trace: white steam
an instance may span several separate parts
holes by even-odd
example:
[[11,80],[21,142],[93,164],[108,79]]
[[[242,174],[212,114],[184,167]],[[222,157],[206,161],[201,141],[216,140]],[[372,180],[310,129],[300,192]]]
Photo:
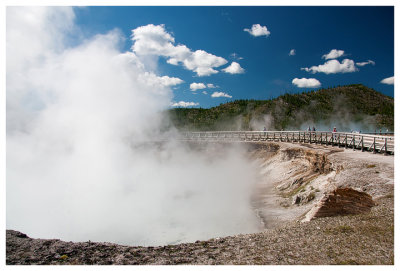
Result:
[[156,137],[164,120],[161,112],[170,105],[172,94],[170,89],[131,52],[121,53],[119,48],[123,38],[120,32],[116,30],[88,39],[81,39],[78,45],[72,46],[68,37],[79,31],[74,24],[74,13],[72,8],[40,8],[8,7],[7,13],[7,228],[22,231],[33,237],[50,238],[78,241],[107,241],[135,245],[152,245],[191,241],[225,235],[257,231],[258,222],[250,207],[250,196],[253,183],[256,178],[253,166],[246,161],[240,151],[234,150],[216,151],[225,155],[212,158],[204,151],[194,151],[175,142],[159,145],[142,143]]

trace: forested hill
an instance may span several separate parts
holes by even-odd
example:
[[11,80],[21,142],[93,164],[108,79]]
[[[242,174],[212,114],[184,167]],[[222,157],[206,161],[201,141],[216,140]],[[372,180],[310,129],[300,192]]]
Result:
[[270,100],[238,100],[226,103],[219,106],[207,109],[197,108],[176,108],[168,111],[172,123],[180,130],[204,131],[209,130],[261,130],[265,127],[269,130],[296,130],[314,126],[319,130],[331,130],[334,125],[341,131],[359,130],[372,132],[376,129],[380,129],[394,131],[394,99],[363,85],[349,85],[296,94],[286,94]]

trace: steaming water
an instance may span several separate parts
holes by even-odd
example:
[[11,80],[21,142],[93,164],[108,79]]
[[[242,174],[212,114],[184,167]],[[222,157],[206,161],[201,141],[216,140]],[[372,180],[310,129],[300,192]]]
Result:
[[54,156],[55,161],[45,165],[32,161],[12,165],[24,171],[10,169],[8,175],[8,192],[7,227],[25,232],[33,237],[50,238],[58,238],[75,241],[105,241],[133,245],[161,245],[205,240],[210,238],[258,231],[261,225],[250,205],[250,198],[257,171],[255,167],[243,158],[240,150],[222,149],[193,150],[172,143],[158,147],[135,147],[132,151],[133,156],[125,166],[120,165],[120,171],[116,173],[114,168],[108,168],[105,164],[93,166],[88,162],[83,169],[80,162]]
[[[165,120],[161,113],[171,104],[172,90],[163,85],[155,73],[154,60],[147,58],[141,59],[132,52],[121,53],[119,49],[124,38],[118,30],[89,38],[81,37],[71,45],[70,36],[80,32],[74,24],[75,15],[73,9],[65,7],[49,8],[8,7],[7,12],[7,151],[6,196],[7,228],[23,231],[32,237],[49,238],[77,241],[106,241],[134,245],[159,245],[203,239],[220,236],[258,231],[259,223],[250,205],[250,198],[257,171],[245,158],[241,149],[195,150],[176,142],[170,142],[161,146],[141,143],[158,137]],[[169,133],[173,138],[174,131],[170,129]]]

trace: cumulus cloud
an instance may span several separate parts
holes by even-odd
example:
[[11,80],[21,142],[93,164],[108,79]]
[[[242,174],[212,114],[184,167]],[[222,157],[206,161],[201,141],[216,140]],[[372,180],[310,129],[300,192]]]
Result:
[[291,49],[289,53],[289,56],[293,56],[297,54],[296,53],[295,49]]
[[170,87],[178,85],[183,83],[184,81],[181,79],[176,77],[162,76],[160,77],[151,72],[144,72],[143,74],[139,74],[140,79],[143,81],[144,81],[149,85],[160,85],[166,87]]
[[161,76],[163,77],[158,77],[160,81],[163,86],[168,86],[166,87],[174,86],[180,84],[184,82],[182,79],[175,77]]
[[179,65],[179,61],[178,60],[174,58],[171,58],[167,60],[167,64],[168,63],[172,65],[177,65],[175,66]]
[[253,24],[251,28],[252,29],[245,28],[244,31],[245,31],[256,37],[263,36],[264,36],[268,37],[270,34],[270,30],[269,32],[266,26],[262,26],[259,24]]
[[208,94],[207,91],[202,91],[203,94],[206,95]]
[[166,31],[164,25],[158,25],[150,24],[148,25],[139,27],[132,30],[132,35],[131,37],[133,42],[132,49],[134,52],[140,56],[150,55],[166,57],[169,64],[176,65],[182,64],[185,68],[194,72],[199,76],[208,76],[219,72],[215,69],[225,64],[228,62],[224,58],[213,55],[203,50],[192,51],[184,45],[174,45],[175,41],[174,37]]
[[375,62],[371,60],[367,60],[369,61],[361,62],[357,62],[356,65],[362,67],[366,65],[372,64],[370,65],[375,65]]
[[171,106],[176,107],[186,107],[184,108],[189,107],[198,106],[199,104],[200,103],[190,102],[180,101],[178,102],[172,103]]
[[317,88],[321,86],[321,84],[317,79],[313,78],[304,78],[298,79],[300,78],[295,78],[292,80],[292,84],[295,85],[300,88]]
[[228,98],[232,98],[232,96],[226,93],[222,92],[216,92],[212,93],[211,97],[213,98],[224,97]]
[[221,70],[225,72],[225,73],[236,74],[240,74],[245,72],[245,70],[241,67],[239,63],[235,62],[232,62],[231,65],[224,69]]
[[381,81],[380,83],[391,85],[394,85],[394,76],[390,77],[389,77],[382,80]]
[[327,59],[325,60],[329,59],[333,59],[338,58],[344,55],[344,51],[342,50],[332,49],[329,53],[322,56],[322,58]]
[[328,61],[321,65],[315,66],[313,66],[309,68],[305,67],[300,69],[314,74],[318,72],[321,72],[326,74],[345,73],[355,72],[358,71],[353,60],[348,59],[344,59],[341,63],[338,60],[334,59]]
[[213,68],[219,67],[226,64],[228,62],[224,58],[213,55],[203,50],[197,50],[194,52],[188,57],[182,60],[183,63],[186,68],[195,72],[196,72],[198,76],[206,76],[217,73],[219,72]]
[[[132,30],[132,39],[134,42],[132,46],[132,50],[136,53],[140,55],[148,54],[161,55],[165,55],[167,56],[174,53],[177,54],[178,52],[173,44],[175,40],[170,34],[165,31],[165,25],[156,25],[150,24],[145,26],[141,26],[137,28]],[[179,51],[184,55],[190,54],[188,47],[181,47]]]
[[203,89],[207,87],[206,86],[204,83],[191,83],[190,86],[191,91],[195,91],[199,89]]
[[[206,84],[202,83],[192,83],[191,85],[190,83],[190,88],[192,92],[199,90],[199,89],[212,88],[217,88],[217,86],[214,86],[216,85],[210,83]],[[208,93],[204,91],[201,93],[206,94]]]

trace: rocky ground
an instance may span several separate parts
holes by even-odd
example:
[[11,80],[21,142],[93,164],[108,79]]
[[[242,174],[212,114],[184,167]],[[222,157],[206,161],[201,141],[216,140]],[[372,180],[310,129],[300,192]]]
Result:
[[[258,161],[262,177],[256,188],[253,207],[265,222],[266,229],[259,233],[233,236],[192,243],[155,247],[138,247],[124,246],[108,243],[82,242],[66,242],[58,240],[32,239],[20,232],[7,230],[6,245],[6,264],[163,264],[245,264],[257,265],[280,264],[312,265],[325,264],[373,264],[394,265],[394,157],[315,145],[294,145],[287,143],[274,144],[251,147],[250,158]],[[363,193],[375,202],[375,206],[360,214],[313,218],[322,201],[330,196],[335,189],[354,189],[358,194]]]

